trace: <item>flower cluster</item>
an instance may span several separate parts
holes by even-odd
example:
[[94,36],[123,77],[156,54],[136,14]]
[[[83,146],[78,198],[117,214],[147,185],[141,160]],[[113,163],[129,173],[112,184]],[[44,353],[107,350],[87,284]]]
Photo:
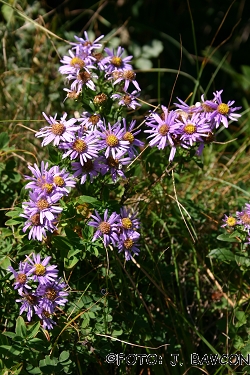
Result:
[[58,306],[64,306],[67,301],[68,292],[65,291],[66,285],[58,277],[57,265],[48,265],[51,258],[50,255],[43,260],[41,260],[40,254],[33,254],[33,259],[27,258],[25,262],[20,262],[18,272],[11,265],[8,269],[13,273],[15,279],[14,283],[14,287],[18,292],[21,298],[17,299],[16,302],[21,303],[20,312],[20,316],[23,312],[27,312],[27,320],[30,322],[34,313],[42,320],[42,325],[44,329],[52,329],[55,324],[56,324],[51,317],[55,312]]
[[113,246],[118,248],[119,252],[124,252],[126,261],[132,259],[132,253],[138,255],[140,251],[138,247],[139,246],[138,241],[141,234],[137,231],[140,226],[139,220],[137,218],[137,213],[132,213],[124,207],[120,209],[120,214],[113,212],[109,217],[107,208],[104,213],[103,219],[96,210],[94,215],[90,216],[94,219],[87,224],[94,227],[97,229],[93,237],[92,242],[101,237],[105,246],[112,244]]
[[243,207],[241,211],[235,211],[237,212],[233,215],[224,215],[224,218],[221,220],[225,223],[221,226],[226,228],[231,232],[236,232],[236,230],[238,234],[242,236],[243,242],[245,241],[246,245],[250,243],[250,204],[246,203],[244,207]]
[[56,204],[64,195],[68,195],[69,191],[68,188],[74,187],[76,183],[73,177],[63,169],[61,171],[58,166],[54,166],[48,169],[48,163],[45,164],[42,160],[40,170],[36,163],[34,167],[28,166],[34,177],[26,176],[24,178],[31,181],[24,187],[27,189],[31,189],[29,196],[29,201],[23,203],[22,207],[24,211],[20,216],[21,216],[27,219],[23,229],[24,233],[30,227],[30,231],[28,237],[29,239],[33,238],[42,241],[42,237],[46,235],[46,230],[52,232],[56,229],[56,225],[58,221],[58,216],[63,209]]
[[[141,147],[145,144],[135,137],[141,132],[136,129],[136,121],[127,122],[125,117],[117,116],[117,121],[111,116],[112,123],[109,121],[110,115],[110,103],[113,108],[117,107],[117,113],[121,113],[123,107],[132,111],[141,105],[137,101],[140,92],[140,88],[133,72],[131,62],[132,56],[125,56],[123,47],[118,47],[117,51],[102,47],[100,40],[104,37],[102,36],[91,42],[85,31],[84,38],[75,37],[77,42],[72,44],[72,48],[69,52],[69,56],[64,56],[61,61],[63,65],[59,68],[59,72],[65,75],[70,84],[70,89],[66,88],[68,98],[76,100],[81,97],[84,103],[85,97],[93,113],[85,110],[78,118],[72,118],[66,121],[67,113],[59,120],[54,117],[42,113],[49,125],[44,127],[35,136],[43,138],[42,147],[51,143],[63,152],[62,158],[68,158],[72,161],[71,166],[75,177],[79,178],[81,184],[85,183],[88,176],[92,183],[95,176],[109,173],[115,183],[118,177],[125,178],[124,170],[126,165],[130,164],[138,152],[135,147]],[[131,82],[136,89],[129,93],[129,86]],[[110,93],[108,97],[103,91]]]
[[179,103],[174,103],[177,109],[169,111],[165,106],[161,106],[162,110],[162,114],[152,113],[146,118],[146,124],[150,129],[145,130],[145,133],[149,133],[150,147],[157,146],[159,150],[170,146],[169,162],[173,161],[178,146],[185,149],[196,148],[196,155],[201,155],[205,144],[210,143],[214,141],[214,129],[216,129],[222,124],[228,128],[228,119],[236,122],[241,115],[234,113],[242,107],[232,107],[235,101],[229,101],[227,104],[222,101],[221,95],[223,90],[215,91],[213,100],[205,100],[202,94],[201,101],[194,105],[190,106],[178,98]]

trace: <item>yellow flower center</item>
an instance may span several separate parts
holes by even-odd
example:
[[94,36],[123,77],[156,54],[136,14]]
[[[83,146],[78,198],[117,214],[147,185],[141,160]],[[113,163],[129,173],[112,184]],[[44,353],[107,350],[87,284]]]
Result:
[[122,225],[124,229],[131,229],[132,227],[132,221],[128,218],[124,218],[120,221],[122,221]]
[[230,109],[228,105],[224,103],[222,103],[218,105],[217,110],[221,115],[225,115],[228,114],[229,110]]
[[17,275],[16,280],[17,282],[21,284],[25,284],[26,280],[27,280],[27,276],[25,274],[21,273]]
[[119,143],[119,139],[113,134],[111,134],[107,136],[106,139],[106,144],[111,147],[116,147]]
[[132,239],[130,238],[129,238],[125,240],[124,243],[123,242],[125,248],[127,249],[131,249],[134,243]]
[[53,184],[45,183],[42,185],[42,187],[45,191],[46,189],[46,191],[49,195],[52,191],[53,189]]
[[55,299],[57,296],[57,291],[53,288],[50,287],[46,288],[46,290],[45,295],[47,299],[51,300],[55,300]]
[[111,63],[116,67],[119,68],[122,64],[122,58],[117,56],[113,56],[111,59]]
[[65,130],[65,126],[63,124],[59,123],[56,123],[51,126],[51,130],[54,135],[61,135],[63,134]]
[[42,276],[44,275],[46,271],[46,267],[41,264],[35,264],[34,267],[35,267],[34,274],[38,276]]
[[100,231],[104,234],[108,234],[110,232],[111,226],[108,222],[103,221],[103,222],[100,223],[99,227],[98,227]]
[[43,309],[42,314],[45,318],[49,318],[51,315],[48,311],[44,310]]
[[60,176],[56,176],[53,178],[53,183],[54,181],[55,185],[60,187],[64,186],[65,182],[63,178]]
[[75,57],[71,59],[70,64],[71,66],[75,68],[79,68],[81,69],[85,66],[85,62],[81,59],[79,57]]
[[190,123],[190,124],[185,125],[184,130],[185,133],[189,135],[193,135],[191,134],[195,133],[196,129],[196,126]]
[[134,137],[132,133],[130,132],[126,132],[123,137],[123,140],[128,141],[129,141],[130,144],[132,144],[134,140]]
[[50,206],[46,199],[40,199],[39,201],[38,199],[37,206],[40,210],[42,210],[48,208]]
[[25,294],[24,296],[26,300],[27,300],[30,305],[35,305],[38,301],[37,297],[31,294]]
[[163,136],[164,136],[168,133],[170,128],[167,124],[162,124],[164,125],[161,125],[158,131],[160,135],[161,134]]
[[236,224],[236,219],[233,217],[229,216],[226,221],[227,225],[231,227],[235,226]]
[[40,215],[41,214],[37,213],[33,215],[32,215],[30,219],[31,223],[35,226],[38,226],[40,223]]
[[106,102],[108,99],[107,95],[103,93],[96,95],[93,100],[94,104],[100,105]]
[[85,141],[78,139],[74,142],[74,143],[72,147],[73,149],[74,150],[78,152],[78,153],[82,153],[82,152],[86,151],[87,147],[87,143]]

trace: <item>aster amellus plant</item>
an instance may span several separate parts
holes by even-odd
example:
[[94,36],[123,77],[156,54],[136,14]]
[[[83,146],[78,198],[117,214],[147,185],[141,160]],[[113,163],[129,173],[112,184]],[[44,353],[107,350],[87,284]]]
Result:
[[243,244],[249,244],[250,242],[250,203],[246,203],[244,207],[243,207],[241,211],[236,211],[235,213],[231,215],[227,215],[225,214],[222,220],[224,224],[220,227],[224,227],[233,237],[235,233],[241,240]]
[[9,270],[13,275],[15,280],[13,284],[21,298],[17,298],[16,302],[21,303],[20,311],[20,315],[26,312],[27,314],[27,319],[30,323],[33,315],[37,315],[41,320],[41,324],[44,329],[52,329],[56,323],[52,318],[58,312],[58,306],[63,307],[67,302],[68,292],[65,290],[67,286],[58,276],[58,270],[56,265],[49,265],[51,258],[50,256],[46,257],[42,260],[40,254],[33,254],[32,258],[28,256],[24,262],[20,262],[18,272],[13,267],[9,266]]

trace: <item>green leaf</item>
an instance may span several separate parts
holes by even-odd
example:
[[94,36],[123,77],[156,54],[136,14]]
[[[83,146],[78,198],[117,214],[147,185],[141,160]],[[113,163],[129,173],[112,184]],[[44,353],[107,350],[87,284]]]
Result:
[[59,362],[65,362],[67,359],[68,361],[68,359],[70,355],[69,351],[65,351],[61,352],[61,353],[59,357]]
[[92,204],[92,205],[96,204],[100,205],[100,201],[99,200],[95,198],[90,196],[83,195],[79,197],[76,200],[76,202],[81,204],[86,203]]
[[234,340],[233,345],[235,349],[240,350],[244,347],[244,343],[243,339],[239,336],[235,336]]
[[236,319],[237,317],[238,322],[236,322],[235,327],[240,327],[245,324],[247,323],[247,319],[245,313],[242,311],[236,311],[235,313]]
[[237,238],[232,237],[228,234],[222,234],[218,236],[217,235],[217,239],[221,241],[230,242],[239,242],[239,240],[235,239]]
[[220,260],[226,262],[234,261],[235,259],[235,255],[229,250],[225,248],[220,248],[222,249],[215,249],[211,251],[210,252],[208,255],[210,257],[212,257],[218,260]]
[[28,334],[27,339],[31,339],[35,337],[39,331],[40,330],[40,326],[41,326],[40,322],[36,322],[35,324],[30,327],[28,327]]
[[16,327],[15,329],[16,335],[17,335],[24,338],[27,334],[27,330],[26,325],[23,318],[20,315],[17,319],[16,323]]
[[[9,23],[11,20],[13,13],[13,11],[11,7],[7,5],[4,4],[1,8],[2,14],[5,20],[5,21]],[[7,134],[6,132],[5,134]]]
[[70,259],[64,258],[64,265],[66,269],[70,269],[74,267],[78,262],[80,260],[76,257],[74,257]]
[[2,150],[6,149],[5,150],[9,148],[7,147],[9,143],[9,137],[7,133],[6,132],[2,132],[1,134],[0,132],[0,149]]
[[9,226],[14,225],[15,225],[19,224],[23,222],[23,220],[21,217],[20,220],[18,220],[10,219],[5,222],[5,225],[11,225]]

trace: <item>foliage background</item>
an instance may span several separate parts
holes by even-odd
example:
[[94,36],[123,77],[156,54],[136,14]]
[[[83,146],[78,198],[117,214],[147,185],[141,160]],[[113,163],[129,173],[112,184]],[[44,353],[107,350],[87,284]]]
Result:
[[[13,1],[7,2],[18,10],[14,11],[2,1],[0,30],[2,57],[0,82],[1,134],[0,174],[1,178],[0,216],[1,238],[0,249],[1,285],[1,373],[42,374],[66,373],[79,374],[89,373],[112,374],[195,374],[199,372],[213,374],[248,373],[250,368],[202,365],[191,368],[190,355],[195,352],[201,357],[206,353],[249,353],[249,257],[247,249],[242,249],[238,242],[218,241],[217,236],[226,232],[220,228],[223,214],[239,210],[249,198],[249,90],[250,86],[249,35],[249,3],[245,1],[171,1],[127,0],[91,2],[65,1],[61,4],[51,1]],[[114,46],[121,44],[135,57],[134,61],[143,96],[149,104],[172,104],[176,96],[185,99],[195,90],[197,101],[204,90],[210,98],[213,91],[223,89],[226,100],[235,100],[244,114],[240,120],[218,134],[217,140],[225,144],[214,144],[206,148],[201,164],[196,160],[182,161],[182,170],[176,165],[174,175],[163,154],[158,151],[145,151],[134,170],[130,172],[126,187],[126,204],[138,204],[142,223],[143,239],[140,256],[136,260],[141,268],[130,262],[125,265],[121,256],[111,253],[108,267],[106,251],[84,239],[92,236],[86,224],[87,213],[99,202],[78,198],[77,191],[67,203],[64,220],[66,235],[55,236],[41,246],[23,236],[17,211],[25,197],[23,174],[28,174],[27,162],[39,162],[45,158],[56,164],[58,156],[48,149],[42,149],[32,130],[37,131],[44,123],[41,112],[56,113],[75,111],[74,104],[64,100],[64,82],[58,71],[60,56],[65,55],[69,47],[66,43],[32,24],[31,19],[66,41],[72,41],[74,36],[90,30],[97,36],[102,34],[109,35]],[[72,290],[69,307],[58,317],[58,324],[49,337],[39,329],[39,324],[27,325],[18,317],[17,298],[6,270],[9,264],[16,264],[32,251],[53,255]],[[123,362],[120,367],[105,363],[105,356],[109,353],[156,353],[164,358],[161,365],[128,366]],[[96,184],[82,188],[79,194],[109,202],[111,208],[124,198],[124,186],[107,186],[100,188]],[[182,366],[170,366],[171,353],[178,353]],[[142,121],[150,108],[145,105],[135,116],[138,121]],[[179,67],[187,76],[180,74],[174,87]],[[168,343],[156,351],[144,347],[158,347]],[[118,338],[116,342],[102,334]],[[10,217],[17,222],[6,224]],[[177,205],[177,198],[184,209]],[[198,76],[200,86],[195,85]],[[164,72],[159,69],[173,69]],[[24,15],[30,18],[25,22]]]

